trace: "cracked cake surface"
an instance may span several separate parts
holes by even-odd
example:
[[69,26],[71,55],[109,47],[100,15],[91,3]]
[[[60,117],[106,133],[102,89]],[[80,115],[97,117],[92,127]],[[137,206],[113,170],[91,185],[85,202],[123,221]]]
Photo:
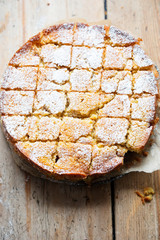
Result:
[[127,33],[113,26],[101,25],[90,25],[82,23],[65,23],[49,27],[33,37],[16,52],[10,61],[1,81],[0,104],[2,127],[7,138],[21,158],[50,179],[75,181],[92,179],[110,174],[113,170],[118,169],[124,164],[124,156],[129,151],[140,153],[146,145],[152,133],[156,123],[156,116],[158,93],[157,73],[152,61],[140,46],[140,40]]

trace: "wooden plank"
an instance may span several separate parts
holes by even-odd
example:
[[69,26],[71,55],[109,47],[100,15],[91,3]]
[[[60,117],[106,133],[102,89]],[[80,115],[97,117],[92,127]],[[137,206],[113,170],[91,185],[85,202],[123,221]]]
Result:
[[[150,174],[134,173],[126,176],[120,180],[115,182],[115,236],[116,240],[127,239],[131,240],[134,239],[160,239],[160,211],[159,207],[160,197],[159,193],[160,177],[160,172]],[[130,32],[134,35],[138,37],[142,37],[144,41],[144,45],[143,47],[149,55],[159,67],[160,54],[159,50],[160,46],[159,37],[160,39],[159,23],[160,25],[160,13],[159,2],[158,0],[154,1],[150,0],[146,1],[136,0],[132,1],[122,0],[123,1],[108,0],[108,18],[111,20],[112,24],[122,29]],[[135,195],[135,190],[142,190],[147,186],[151,186],[155,189],[156,193],[154,199],[150,204],[142,205],[140,199]]]
[[[25,197],[25,181],[24,174],[16,165],[13,161],[11,153],[2,133],[0,132],[0,192],[0,239],[16,239],[16,236],[23,236],[23,239],[27,239],[26,224],[26,213],[25,206],[26,208]],[[23,42],[22,25],[22,18],[21,5],[18,1],[14,0],[12,1],[0,1],[0,7],[1,11],[0,20],[0,43],[1,41],[0,50],[0,71],[1,76],[6,66],[8,61],[11,57],[18,47]]]
[[63,0],[51,1],[47,0],[41,1],[37,0],[33,1],[31,0],[27,0],[29,1],[24,1],[25,13],[25,33],[26,39],[27,39],[38,32],[47,27],[54,24],[59,21],[61,21],[67,19],[77,18],[84,19],[88,21],[99,21],[104,19],[104,4],[103,0],[99,0],[98,5],[96,0],[87,0],[87,4],[85,0],[80,0],[82,1],[74,0]]
[[156,206],[157,216],[158,224],[157,228],[158,234],[157,232],[158,238],[159,240],[160,238],[160,203],[159,205],[160,201],[160,171],[156,171],[153,175],[154,184],[155,190]]
[[115,232],[116,240],[127,239],[131,240],[138,239],[136,240],[145,239],[151,239],[158,240],[158,217],[156,197],[154,195],[153,201],[144,205],[142,204],[141,200],[135,193],[136,189],[137,190],[143,191],[144,188],[148,186],[153,187],[153,189],[157,190],[155,187],[154,174],[132,173],[115,182]]
[[[36,178],[25,173],[18,168],[13,161],[9,148],[1,132],[0,133],[0,148],[1,152],[0,173],[0,208],[1,212],[0,231],[0,239],[8,240],[11,239],[37,239],[41,240],[48,239],[70,240],[89,239],[112,239],[112,224],[111,207],[110,184],[102,185],[96,185],[89,188],[82,186],[78,187],[52,183],[45,180]],[[18,47],[30,37],[48,26],[53,24],[58,21],[66,18],[77,17],[84,18],[89,21],[102,20],[104,17],[104,1],[100,0],[97,5],[97,0],[80,1],[76,0],[59,0],[55,1],[39,0],[24,0],[18,1],[15,0],[11,1],[0,1],[0,7],[2,12],[0,30],[2,29],[0,39],[3,43],[3,48],[1,44],[0,69],[0,73],[2,74],[8,61]],[[7,21],[6,13],[9,17]],[[6,21],[6,27],[2,26],[4,26]]]
[[[42,189],[37,190],[39,187],[39,183],[36,188],[33,184],[35,180],[31,177],[31,196],[34,195],[34,201],[32,198],[30,203],[31,209],[31,217],[30,232],[33,239],[46,239],[60,239],[64,240],[87,239],[96,239],[100,236],[101,239],[112,239],[112,230],[110,214],[111,214],[110,204],[110,200],[109,185],[93,186],[92,188],[88,188],[81,186],[72,186],[50,183],[45,181]],[[35,218],[38,221],[34,224]]]
[[0,48],[1,52],[0,61],[0,73],[2,74],[9,60],[17,49],[22,43],[23,42],[22,35],[23,28],[22,27],[22,13],[20,7],[21,9],[21,4],[19,3],[15,0],[11,1],[8,1],[8,3],[5,1],[0,1],[0,7],[1,11],[0,18],[0,37],[1,43]]

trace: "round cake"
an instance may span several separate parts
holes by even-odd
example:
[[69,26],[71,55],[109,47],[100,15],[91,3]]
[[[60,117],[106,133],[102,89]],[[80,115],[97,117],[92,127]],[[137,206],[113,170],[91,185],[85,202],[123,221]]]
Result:
[[10,61],[2,79],[1,88],[1,115],[2,125],[7,139],[27,164],[29,164],[38,171],[51,179],[60,180],[67,179],[73,181],[92,179],[110,174],[110,172],[121,167],[127,151],[141,152],[153,131],[156,121],[156,112],[158,95],[157,76],[153,62],[145,53],[140,46],[141,39],[136,39],[131,35],[112,26],[102,25],[91,25],[80,23],[67,23],[49,27],[32,38],[17,51]]

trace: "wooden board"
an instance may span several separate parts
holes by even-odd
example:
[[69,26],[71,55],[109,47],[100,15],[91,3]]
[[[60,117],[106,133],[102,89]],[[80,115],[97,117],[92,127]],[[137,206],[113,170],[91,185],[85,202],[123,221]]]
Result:
[[[160,177],[159,172],[152,174],[142,174],[136,173],[130,174],[115,182],[114,190],[115,204],[115,225],[114,234],[116,240],[127,239],[131,240],[152,239],[156,240],[160,239],[160,210],[159,206],[160,200],[159,190],[160,182]],[[156,64],[160,67],[160,51],[159,53],[160,43],[159,39],[160,37],[160,1],[156,1],[148,0],[147,1],[137,0],[132,1],[122,0],[120,1],[108,0],[108,17],[111,21],[113,25],[115,25],[134,34],[135,36],[143,38],[144,43],[143,47]],[[156,192],[156,196],[152,202],[143,206],[140,200],[135,194],[135,190],[143,190],[143,188],[149,186],[154,188]]]
[[[1,131],[0,133],[0,239],[7,240],[27,240],[31,239],[46,240],[54,239],[63,240],[90,240],[95,239],[106,240],[114,239],[118,240],[160,239],[160,171],[153,174],[140,174],[136,173],[127,175],[111,184],[99,185],[95,185],[89,188],[80,186],[77,187],[60,184],[52,183],[45,180],[36,178],[25,173],[18,168],[14,162],[9,148]],[[145,43],[144,48],[146,51],[159,66],[160,59],[159,44],[160,32],[159,28],[160,22],[160,0],[133,0],[129,1],[125,0],[109,0],[105,1],[101,0],[47,0],[14,0],[10,1],[4,0],[0,0],[0,39],[1,43],[0,48],[1,53],[0,58],[0,73],[2,76],[8,61],[16,50],[30,37],[47,26],[51,25],[60,20],[74,17],[83,18],[89,21],[96,21],[103,20],[106,15],[113,24],[122,29],[127,30],[136,36],[142,37]],[[156,192],[154,199],[150,204],[142,205],[140,199],[135,195],[135,190],[140,190],[147,186],[152,186]]]

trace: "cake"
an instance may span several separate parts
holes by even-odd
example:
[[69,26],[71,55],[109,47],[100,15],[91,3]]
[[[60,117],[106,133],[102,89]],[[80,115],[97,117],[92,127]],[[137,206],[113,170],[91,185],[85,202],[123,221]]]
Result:
[[7,139],[16,152],[21,156],[22,162],[27,164],[51,180],[87,181],[107,176],[114,171],[118,171],[123,166],[125,154],[129,151],[140,153],[146,145],[152,133],[156,123],[156,114],[158,94],[158,87],[157,80],[158,74],[152,61],[140,46],[141,39],[137,39],[125,32],[120,30],[113,26],[101,25],[90,25],[82,23],[66,23],[49,27],[33,37],[16,52],[10,61],[2,79],[1,88],[1,119],[4,132]]

